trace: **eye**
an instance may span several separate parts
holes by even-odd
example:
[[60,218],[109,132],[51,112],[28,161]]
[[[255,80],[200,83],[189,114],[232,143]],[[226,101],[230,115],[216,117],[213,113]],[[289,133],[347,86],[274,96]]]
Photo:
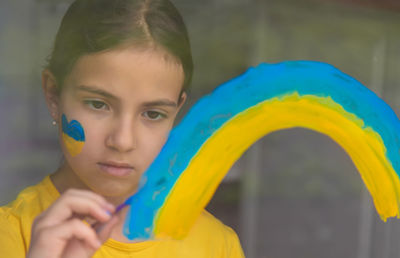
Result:
[[157,111],[147,111],[143,113],[145,117],[151,120],[160,120],[167,117],[167,115]]
[[100,110],[102,109],[107,110],[109,109],[106,103],[102,102],[103,101],[93,100],[85,100],[85,104],[87,105],[91,108],[96,110]]

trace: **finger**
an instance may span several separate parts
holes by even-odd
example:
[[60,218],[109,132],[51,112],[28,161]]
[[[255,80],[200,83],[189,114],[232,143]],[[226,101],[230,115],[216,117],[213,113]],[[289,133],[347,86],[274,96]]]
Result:
[[74,238],[75,239],[70,240],[64,250],[64,251],[61,256],[63,258],[78,258],[76,257],[87,258],[92,257],[93,253],[97,250],[93,250],[92,247],[88,246],[86,243],[82,243],[82,241],[78,239]]
[[103,207],[111,212],[114,212],[115,210],[115,206],[107,201],[104,197],[91,191],[86,190],[74,189],[70,189],[65,192],[66,195],[73,195],[83,197],[85,197],[92,200],[96,202]]
[[51,226],[56,225],[64,221],[70,219],[74,215],[86,216],[88,215],[94,218],[99,221],[104,222],[108,221],[111,216],[111,211],[108,210],[99,205],[98,203],[90,199],[81,196],[69,195],[58,200],[51,206],[48,209],[40,218],[36,226],[38,228]]
[[48,240],[52,239],[60,241],[60,243],[64,248],[69,242],[69,241],[75,238],[85,243],[87,247],[91,248],[93,252],[94,251],[101,247],[101,243],[96,233],[92,228],[88,226],[83,222],[78,219],[72,219],[64,223],[51,227],[44,229],[41,235],[42,240],[44,238]]

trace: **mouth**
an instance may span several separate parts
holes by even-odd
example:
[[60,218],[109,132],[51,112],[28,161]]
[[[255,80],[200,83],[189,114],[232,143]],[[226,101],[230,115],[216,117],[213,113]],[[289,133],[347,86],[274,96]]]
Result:
[[134,168],[134,167],[127,163],[122,163],[110,161],[106,161],[108,162],[99,162],[97,163],[100,169],[107,174],[117,177],[122,177],[127,176],[133,172]]

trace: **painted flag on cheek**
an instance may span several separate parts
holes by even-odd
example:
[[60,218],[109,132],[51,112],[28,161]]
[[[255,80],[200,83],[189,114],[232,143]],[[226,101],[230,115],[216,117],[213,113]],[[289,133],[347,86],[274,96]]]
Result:
[[83,147],[85,140],[85,136],[83,128],[79,122],[75,120],[68,122],[67,118],[65,114],[63,114],[62,117],[62,137],[66,148],[70,154],[71,156],[75,156],[80,153]]

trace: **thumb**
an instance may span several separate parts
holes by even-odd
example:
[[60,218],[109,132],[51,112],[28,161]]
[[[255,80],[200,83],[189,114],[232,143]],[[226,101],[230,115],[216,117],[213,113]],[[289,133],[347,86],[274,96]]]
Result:
[[118,222],[119,220],[119,216],[114,215],[107,223],[103,224],[96,228],[96,233],[97,231],[99,239],[103,244],[109,238],[112,232],[112,231]]

